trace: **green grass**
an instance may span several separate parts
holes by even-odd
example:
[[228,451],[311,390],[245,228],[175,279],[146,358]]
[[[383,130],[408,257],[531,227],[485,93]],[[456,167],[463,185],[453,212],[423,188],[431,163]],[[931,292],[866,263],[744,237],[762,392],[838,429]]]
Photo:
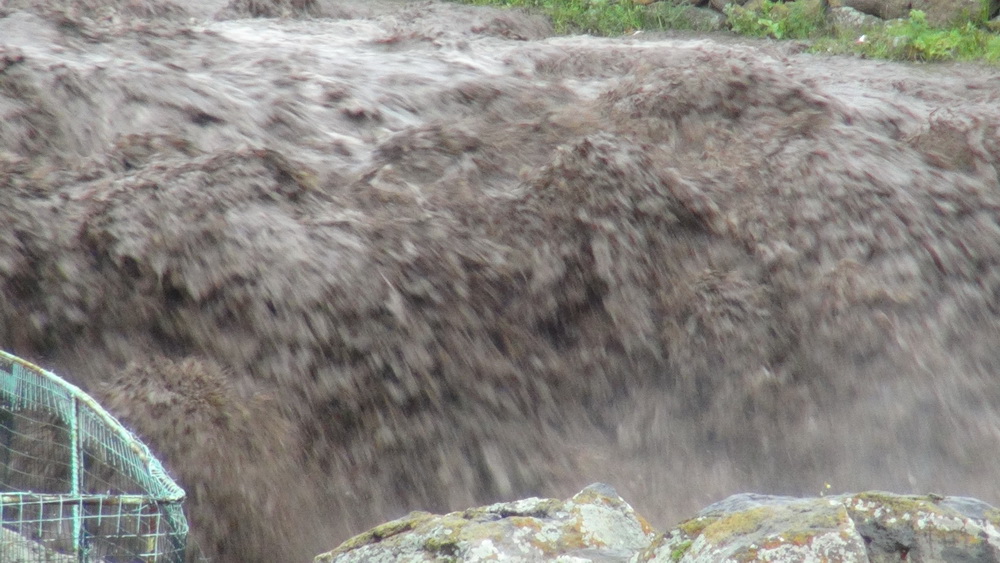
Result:
[[560,34],[575,33],[586,33],[607,36],[621,35],[645,28],[644,7],[627,2],[615,2],[611,0],[593,2],[586,0],[459,0],[467,4],[518,7],[526,8],[542,12],[551,18],[555,31]]
[[844,34],[819,39],[812,46],[812,51],[842,54],[851,53],[873,58],[916,61],[981,61],[1000,64],[1000,35],[988,31],[971,22],[948,29],[934,28],[927,24],[925,13],[915,9],[907,19],[864,33],[862,38],[857,34]]
[[686,540],[681,542],[672,550],[671,555],[671,561],[675,562],[679,562],[683,557],[685,553],[689,550],[693,543],[694,542],[690,540]]
[[725,12],[730,25],[734,32],[744,35],[756,37],[771,37],[777,39],[806,39],[820,35],[826,31],[825,14],[822,4],[818,1],[801,0],[786,3],[763,0],[757,9],[753,10],[732,4],[727,5]]
[[704,30],[708,27],[704,18],[692,17],[691,6],[681,4],[659,3],[648,7],[635,4],[629,0],[453,0],[467,4],[522,8],[545,14],[551,19],[555,31],[560,34],[581,33],[602,36],[616,36],[628,34],[640,30],[665,30],[669,29]]
[[[853,54],[873,58],[915,61],[982,61],[1000,64],[1000,35],[985,28],[986,8],[963,23],[946,28],[931,27],[927,22],[925,14],[917,10],[911,12],[909,18],[865,31],[861,40],[862,33],[834,33],[827,24],[821,0],[800,0],[788,3],[763,0],[752,9],[731,5],[726,10],[728,25],[734,32],[747,36],[808,41],[812,52],[839,54]],[[638,30],[705,29],[705,20],[691,17],[690,6],[658,3],[648,7],[635,4],[628,0],[455,0],[466,4],[519,7],[547,15],[552,21],[555,31],[560,34],[581,33],[606,36],[624,35]]]

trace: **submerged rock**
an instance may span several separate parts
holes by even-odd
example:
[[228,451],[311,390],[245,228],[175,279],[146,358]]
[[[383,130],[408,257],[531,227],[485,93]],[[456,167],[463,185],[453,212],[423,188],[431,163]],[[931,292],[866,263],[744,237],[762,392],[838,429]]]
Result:
[[316,563],[343,563],[359,561],[427,561],[444,559],[460,561],[586,561],[673,562],[756,561],[792,562],[811,561],[869,562],[894,561],[997,561],[1000,555],[1000,510],[976,499],[869,492],[812,498],[801,498],[748,494],[735,495],[708,507],[664,534],[654,534],[647,522],[607,485],[595,484],[566,501],[533,498],[438,516],[421,511],[375,528],[316,558]]

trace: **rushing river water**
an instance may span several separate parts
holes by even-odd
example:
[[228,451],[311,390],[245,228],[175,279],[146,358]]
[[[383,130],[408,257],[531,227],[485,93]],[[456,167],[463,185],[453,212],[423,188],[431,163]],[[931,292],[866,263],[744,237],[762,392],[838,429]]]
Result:
[[0,7],[0,346],[53,368],[85,387],[147,440],[189,493],[189,509],[199,548],[216,561],[303,561],[369,526],[412,510],[444,511],[531,495],[565,496],[594,481],[608,482],[656,525],[665,526],[732,492],[799,494],[870,489],[972,495],[1000,503],[1000,185],[1000,73],[992,67],[898,64],[803,54],[799,46],[712,36],[552,37],[547,22],[524,14],[433,2],[9,0]]

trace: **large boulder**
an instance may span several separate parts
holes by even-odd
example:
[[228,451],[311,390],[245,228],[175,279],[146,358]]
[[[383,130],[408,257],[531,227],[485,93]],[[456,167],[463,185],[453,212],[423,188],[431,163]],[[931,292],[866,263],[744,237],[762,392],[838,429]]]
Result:
[[884,24],[884,22],[879,18],[847,6],[832,8],[828,11],[828,21],[834,31],[838,33],[862,33],[868,30]]
[[597,559],[609,561],[626,559],[648,545],[656,535],[651,527],[609,485],[597,484],[588,487],[567,501],[532,498],[437,516],[424,512],[417,512],[375,528],[348,541],[332,551],[317,557],[315,563],[330,563],[438,560],[442,558],[465,561],[536,561],[541,560],[584,561]]
[[926,13],[928,23],[935,26],[959,25],[968,21],[977,21],[982,17],[984,9],[988,15],[995,13],[997,5],[996,0],[988,0],[986,5],[980,0],[830,0],[829,5],[834,8],[844,6],[853,8],[861,12],[887,20],[907,17],[911,10],[920,10]]
[[705,509],[698,515],[659,537],[632,561],[638,562],[697,561],[841,561],[846,562],[919,561],[997,561],[1000,556],[1000,512],[991,506],[973,499],[936,496],[905,496],[879,492],[809,498],[780,497],[748,494],[736,495]]
[[[726,19],[719,10],[706,7],[699,7],[704,3],[694,0],[690,2],[679,2],[675,3],[659,2],[650,5],[647,9],[647,17],[671,27],[679,29],[690,29],[702,31],[718,31],[725,27]],[[721,0],[712,0],[717,2]]]
[[765,561],[779,562],[824,561],[857,562],[907,561],[919,562],[942,561],[989,562],[1000,560],[1000,510],[975,499],[934,495],[908,496],[876,492],[809,498],[784,497],[750,494],[735,495],[710,506],[666,533],[658,534],[609,486],[597,484],[588,487],[567,501],[532,498],[437,516],[422,512],[379,526],[314,559],[316,563],[341,563],[371,561],[432,561],[444,559],[459,561],[617,561],[633,563],[660,562]]

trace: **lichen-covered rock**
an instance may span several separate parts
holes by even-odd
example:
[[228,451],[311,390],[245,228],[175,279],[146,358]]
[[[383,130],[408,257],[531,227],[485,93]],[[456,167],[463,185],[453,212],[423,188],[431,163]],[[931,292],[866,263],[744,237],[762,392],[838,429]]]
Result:
[[1000,511],[980,501],[956,497],[924,496],[904,496],[878,492],[804,499],[756,495],[736,495],[705,509],[698,515],[657,538],[650,546],[633,558],[633,562],[686,562],[751,561],[796,562],[809,561],[852,562],[909,561],[914,562],[949,561],[986,562],[1000,560]]
[[588,487],[567,501],[533,498],[456,512],[440,516],[418,512],[375,528],[348,541],[332,551],[316,557],[316,563],[378,562],[455,560],[460,561],[535,561],[546,560],[566,562],[601,561],[626,561],[649,544],[656,535],[652,529],[611,487],[599,484]]
[[747,494],[735,495],[708,507],[664,534],[656,534],[610,486],[597,484],[588,487],[568,501],[533,498],[438,516],[420,511],[375,528],[316,558],[315,563],[422,561],[526,561],[656,563],[775,562],[779,563],[824,562],[882,563],[891,561],[984,563],[1000,561],[1000,510],[976,499],[935,495],[908,496],[877,492],[809,498],[800,498]]

